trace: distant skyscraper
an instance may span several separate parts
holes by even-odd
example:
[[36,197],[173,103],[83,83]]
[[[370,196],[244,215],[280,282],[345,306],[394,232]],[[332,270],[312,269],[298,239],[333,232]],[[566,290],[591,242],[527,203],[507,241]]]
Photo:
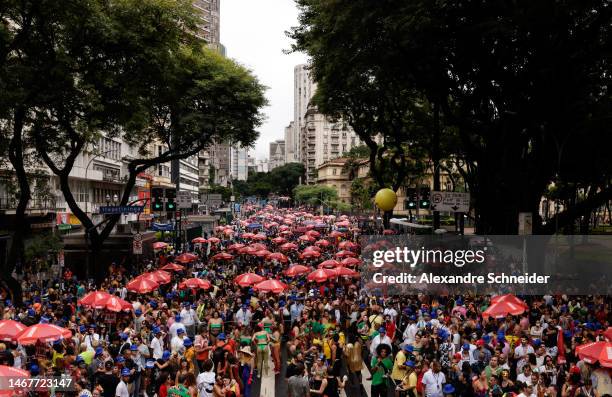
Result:
[[285,140],[278,140],[274,142],[270,142],[269,155],[269,170],[279,167],[285,164]]
[[290,161],[304,162],[305,161],[301,156],[303,152],[301,145],[301,132],[305,124],[305,117],[308,106],[316,90],[316,84],[311,77],[306,64],[301,64],[294,67],[294,114],[292,138],[294,159]]

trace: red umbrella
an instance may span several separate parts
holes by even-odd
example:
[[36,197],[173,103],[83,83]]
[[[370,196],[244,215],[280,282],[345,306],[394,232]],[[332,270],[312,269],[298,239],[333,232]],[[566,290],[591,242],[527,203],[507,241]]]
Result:
[[299,237],[298,236],[298,240],[308,242],[313,242],[317,240],[313,237],[305,234]]
[[336,267],[340,266],[340,262],[336,261],[338,260],[329,259],[331,260],[326,260],[319,264],[318,268],[327,268],[332,269]]
[[184,270],[184,266],[177,264],[173,263],[169,263],[160,268],[161,270],[178,271],[182,271]]
[[612,327],[608,327],[604,333],[603,333],[605,338],[609,341],[612,341]]
[[358,259],[353,257],[347,257],[341,261],[341,265],[346,266],[354,266],[359,265],[362,263],[361,260]]
[[221,260],[229,260],[233,259],[233,255],[223,252],[217,254],[210,258],[214,261]]
[[225,229],[223,232],[224,235],[229,236],[235,233],[235,231],[231,229]]
[[256,251],[264,250],[267,249],[266,245],[261,243],[253,243],[249,245],[249,247]]
[[111,296],[108,292],[104,291],[92,291],[81,298],[78,302],[80,305],[89,307],[100,308],[96,306],[102,306],[106,300]]
[[260,257],[266,257],[271,254],[271,252],[265,249],[261,250],[260,250],[254,253],[255,256]]
[[167,243],[163,242],[156,242],[154,243],[153,244],[153,249],[156,250],[160,250],[165,248],[169,245]]
[[155,272],[144,273],[137,277],[147,279],[159,284],[165,284],[170,282],[171,280],[171,275],[165,271],[163,270],[159,270]]
[[595,364],[597,361],[603,367],[612,368],[612,342],[602,341],[588,343],[577,347],[576,348],[576,352],[579,358],[590,364]]
[[348,251],[345,250],[337,252],[335,256],[338,258],[353,257],[357,256],[357,254],[351,251]]
[[257,234],[252,238],[255,240],[263,241],[267,239],[267,236],[264,234]]
[[315,242],[316,247],[317,246],[328,247],[331,243],[327,240],[322,239]]
[[200,288],[201,289],[209,289],[212,287],[211,283],[207,280],[196,278],[191,278],[185,280],[179,284],[179,288],[184,289],[189,288],[196,289]]
[[394,235],[395,233],[395,231],[391,229],[386,229],[384,230],[383,231],[383,235]]
[[137,277],[129,282],[128,282],[126,286],[128,290],[133,291],[139,293],[147,293],[155,290],[159,288],[159,283],[149,279],[140,277]]
[[308,275],[307,280],[310,281],[315,281],[321,283],[327,281],[328,279],[336,277],[337,275],[336,271],[331,269],[318,269]]
[[282,226],[279,226],[278,230],[281,231],[287,231],[289,230],[289,226],[284,225],[280,225]]
[[226,249],[229,251],[237,251],[245,247],[245,245],[240,243],[236,243],[231,245]]
[[[0,386],[3,390],[0,390],[0,396],[12,396],[10,397],[25,395],[32,387],[26,387],[31,384],[29,380],[33,378],[28,371],[18,368],[10,366],[0,365],[0,379],[5,379],[5,381],[0,381]],[[9,381],[6,379],[11,379],[13,384],[9,385]],[[20,385],[17,387],[14,385]]]
[[44,323],[40,323],[31,326],[25,329],[15,337],[18,343],[24,345],[29,345],[34,344],[37,342],[45,343],[52,342],[65,338],[69,338],[73,335],[70,330],[52,324]]
[[503,295],[498,295],[491,298],[491,303],[508,302],[510,302],[520,306],[522,306],[526,309],[528,309],[529,308],[527,304],[522,300],[518,298],[512,294],[505,294]]
[[197,237],[193,239],[192,238],[192,243],[198,243],[200,244],[205,243],[208,241],[205,238],[201,237]]
[[321,252],[321,248],[315,245],[316,246],[309,246],[305,248],[304,247],[304,251],[312,251]]
[[[318,231],[314,230],[308,230],[310,231],[306,232],[307,235],[312,237],[315,238],[319,238],[321,234]],[[315,226],[313,225],[312,225],[313,227]]]
[[298,248],[298,246],[296,244],[292,243],[286,243],[280,246],[280,248],[281,250],[286,251],[297,250]]
[[350,222],[347,220],[343,221],[341,221],[336,223],[336,226],[343,227],[348,227],[350,226]]
[[208,243],[209,242],[213,244],[218,244],[221,240],[219,238],[215,237],[211,237],[208,239]]
[[355,243],[350,241],[343,241],[338,244],[338,247],[343,250],[350,250],[358,248],[358,244]]
[[482,313],[483,317],[503,318],[510,314],[511,315],[519,315],[525,312],[528,306],[518,298],[514,297],[514,299],[507,298],[501,299],[492,299],[492,304]]
[[291,231],[287,230],[283,231],[282,232],[281,230],[280,235],[287,237],[293,235],[293,233]]
[[[189,263],[194,261],[198,259],[198,256],[194,254],[190,253],[184,253],[175,258],[176,261],[182,263]],[[208,241],[212,242],[212,236]]]
[[282,263],[286,263],[288,260],[286,256],[284,254],[274,252],[276,253],[272,253],[267,256],[267,260],[276,260]]
[[321,253],[317,251],[313,250],[304,250],[300,256],[300,258],[305,259],[317,258],[321,256]]
[[309,267],[301,265],[295,265],[284,271],[285,275],[290,276],[288,277],[293,277],[304,274],[309,273],[312,269]]
[[133,308],[132,304],[116,296],[110,296],[108,300],[105,302],[104,309],[115,312],[126,311],[131,311]]
[[26,329],[25,325],[19,322],[12,320],[0,320],[0,340],[13,342],[16,336],[21,332]]
[[353,277],[359,277],[360,274],[357,272],[351,269],[344,267],[340,267],[336,269],[335,270],[338,276]]
[[248,232],[246,232],[242,234],[242,238],[247,239],[252,239],[255,235],[255,234]]
[[280,293],[287,289],[287,285],[275,279],[270,279],[261,282],[253,286],[254,290],[265,292]]
[[287,240],[285,238],[281,237],[277,237],[270,240],[275,244],[284,244]]
[[234,280],[235,283],[242,287],[247,287],[265,280],[265,278],[254,273],[245,273],[236,277]]
[[344,237],[344,234],[338,231],[335,230],[333,231],[329,234],[330,237],[335,238],[340,237]]

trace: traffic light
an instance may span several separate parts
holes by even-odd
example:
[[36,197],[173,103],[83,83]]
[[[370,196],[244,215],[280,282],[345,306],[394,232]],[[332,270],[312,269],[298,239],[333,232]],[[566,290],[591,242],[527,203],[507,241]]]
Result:
[[406,191],[406,198],[405,205],[407,209],[416,209],[417,203],[417,196],[416,189],[414,188],[407,188]]
[[156,188],[151,188],[151,207],[152,211],[162,211],[163,209],[163,203],[164,189],[162,188],[154,187]]
[[420,190],[420,195],[419,208],[424,209],[429,209],[430,207],[430,188],[428,187],[422,187]]
[[166,206],[166,211],[171,212],[175,211],[176,209],[176,205],[175,201],[176,195],[176,189],[174,188],[167,188],[166,190],[165,188]]

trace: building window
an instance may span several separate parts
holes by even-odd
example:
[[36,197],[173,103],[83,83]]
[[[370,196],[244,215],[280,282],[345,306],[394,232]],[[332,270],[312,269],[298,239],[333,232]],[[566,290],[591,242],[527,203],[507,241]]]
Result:
[[335,168],[332,169],[332,174],[335,175],[337,175],[337,169]]
[[342,151],[343,153],[347,151],[347,150],[346,146],[348,145],[344,144],[342,146]]

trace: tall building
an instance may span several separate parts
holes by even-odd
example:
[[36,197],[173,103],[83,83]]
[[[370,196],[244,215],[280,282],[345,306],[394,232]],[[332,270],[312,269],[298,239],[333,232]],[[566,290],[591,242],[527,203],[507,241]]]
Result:
[[285,148],[285,163],[299,162],[299,141],[296,136],[294,132],[294,123],[292,120],[287,127],[286,125],[284,132]]
[[305,123],[304,118],[311,100],[316,91],[316,84],[311,77],[310,72],[307,68],[307,64],[301,64],[294,67],[294,111],[293,130],[291,135],[294,157],[290,162],[305,162],[301,156],[303,152],[302,143],[300,136]]
[[230,152],[230,170],[231,180],[235,180],[246,181],[248,177],[248,148],[237,145],[232,145]]
[[198,17],[196,36],[206,41],[210,47],[220,50],[220,0],[193,0],[193,6],[198,13],[197,17]]
[[309,106],[304,118],[305,124],[301,132],[301,144],[302,150],[301,154],[302,162],[306,169],[306,183],[315,183],[317,180],[317,170],[320,165],[330,160],[340,157],[361,143],[357,135],[347,123],[341,120],[334,122],[326,116],[319,112],[315,106]]
[[285,152],[286,148],[284,140],[278,140],[270,143],[269,154],[269,169],[271,170],[277,167],[279,167],[285,164]]

